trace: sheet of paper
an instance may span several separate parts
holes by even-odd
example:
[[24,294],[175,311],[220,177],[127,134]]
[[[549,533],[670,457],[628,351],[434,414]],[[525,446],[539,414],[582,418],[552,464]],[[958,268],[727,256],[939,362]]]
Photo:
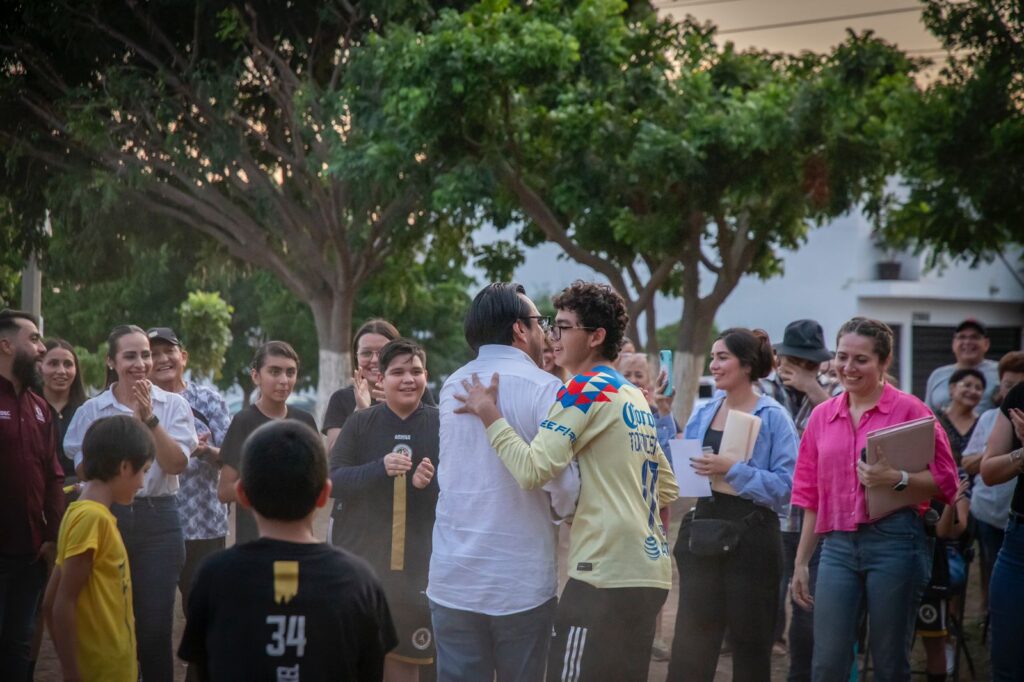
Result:
[[697,473],[690,464],[691,458],[698,458],[702,456],[702,446],[700,441],[693,439],[673,439],[669,441],[675,476],[679,487],[679,497],[710,497],[712,493],[709,478]]

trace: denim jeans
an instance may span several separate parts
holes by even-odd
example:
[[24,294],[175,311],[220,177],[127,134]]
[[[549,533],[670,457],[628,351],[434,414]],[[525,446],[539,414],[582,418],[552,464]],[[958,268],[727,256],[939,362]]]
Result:
[[[802,607],[790,596],[791,608],[791,617],[788,634],[789,666],[787,682],[810,682],[811,678],[814,637],[813,632],[814,614],[813,610],[807,610]],[[809,562],[809,590],[812,598],[815,594],[815,587],[821,555],[821,543],[819,543],[814,552]],[[793,558],[795,563],[795,547],[793,550],[794,554]]]
[[990,584],[990,616],[992,679],[996,682],[1018,681],[1024,678],[1024,588],[1024,519],[1011,516],[1005,532],[1003,544],[996,560]]
[[39,598],[45,586],[46,572],[45,561],[34,557],[0,557],[0,680],[27,680],[31,663],[31,647],[36,621]]
[[545,669],[557,599],[553,598],[538,607],[519,613],[501,616],[494,616],[444,607],[432,601],[430,605],[437,657],[437,682],[476,682],[495,679],[499,682],[539,682],[544,679]]
[[174,664],[172,642],[175,596],[179,577],[184,561],[184,542],[177,507],[177,497],[173,496],[139,497],[130,506],[112,505],[112,511],[117,520],[129,559],[140,672],[145,682],[173,682]]
[[817,682],[831,682],[848,679],[853,661],[858,618],[862,604],[866,604],[869,622],[869,647],[873,668],[873,678],[879,682],[910,680],[910,652],[918,605],[931,574],[932,543],[926,535],[921,517],[914,509],[904,509],[873,523],[861,525],[853,532],[832,531],[824,540],[815,589],[813,679]]
[[974,523],[973,530],[978,542],[980,564],[985,575],[990,576],[1004,538],[1004,528],[994,526],[972,516]]
[[780,583],[778,609],[776,615],[776,624],[773,639],[777,643],[785,639],[786,629],[786,619],[785,608],[788,591],[794,572],[796,553],[801,533],[797,531],[781,531],[783,566]]

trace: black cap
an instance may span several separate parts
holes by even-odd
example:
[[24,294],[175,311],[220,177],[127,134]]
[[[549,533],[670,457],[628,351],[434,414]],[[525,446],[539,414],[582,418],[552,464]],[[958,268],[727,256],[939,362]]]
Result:
[[981,322],[974,318],[968,318],[964,320],[956,327],[955,332],[958,333],[968,328],[973,328],[982,336],[987,338],[988,336],[986,327]]
[[181,347],[182,343],[175,334],[174,330],[168,327],[155,327],[148,330],[147,333],[148,338],[152,341],[159,340],[177,346]]
[[822,362],[832,359],[833,353],[826,348],[822,327],[814,320],[805,319],[795,321],[786,326],[782,343],[774,345],[774,349],[781,356],[788,356],[800,358],[816,362]]

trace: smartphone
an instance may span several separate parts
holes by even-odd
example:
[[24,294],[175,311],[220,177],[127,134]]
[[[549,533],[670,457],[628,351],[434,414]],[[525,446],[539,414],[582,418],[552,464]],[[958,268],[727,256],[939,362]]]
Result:
[[660,358],[660,367],[666,372],[667,380],[666,387],[664,393],[665,397],[674,395],[673,376],[673,350],[661,350],[659,354]]

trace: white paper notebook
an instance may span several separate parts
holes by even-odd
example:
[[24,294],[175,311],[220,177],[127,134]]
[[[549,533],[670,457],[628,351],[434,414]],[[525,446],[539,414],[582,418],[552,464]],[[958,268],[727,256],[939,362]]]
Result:
[[679,497],[710,497],[712,493],[709,478],[697,473],[690,464],[691,459],[702,457],[702,449],[700,441],[693,439],[673,439],[669,441],[674,467],[674,472],[679,488]]
[[[762,421],[759,417],[743,412],[735,410],[730,410],[727,416],[719,451],[719,455],[729,455],[740,461],[745,462],[749,460],[758,436]],[[717,492],[733,495],[738,495],[734,488],[725,481],[724,475],[712,475],[711,480],[711,489]]]

